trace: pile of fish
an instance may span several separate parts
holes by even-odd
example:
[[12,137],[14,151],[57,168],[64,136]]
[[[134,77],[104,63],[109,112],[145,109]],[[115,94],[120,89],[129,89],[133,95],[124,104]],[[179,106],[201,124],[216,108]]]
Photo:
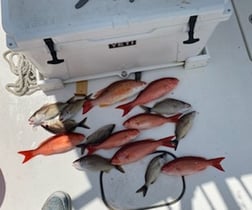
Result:
[[[30,124],[34,126],[40,126],[55,135],[45,140],[35,149],[17,152],[25,156],[23,163],[35,156],[40,155],[49,155],[66,152],[77,147],[81,148],[81,153],[83,155],[73,162],[73,166],[79,170],[87,170],[108,172],[113,168],[125,174],[123,165],[135,162],[154,152],[161,146],[177,150],[180,141],[185,138],[191,129],[197,112],[192,110],[192,106],[188,103],[174,98],[166,98],[156,103],[151,107],[145,105],[167,95],[176,88],[179,82],[178,78],[166,77],[152,81],[148,84],[143,81],[139,81],[128,79],[117,81],[104,88],[93,95],[86,96],[80,99],[72,98],[65,102],[59,102],[43,106],[34,113],[29,119]],[[179,176],[190,175],[203,170],[210,166],[212,166],[222,171],[224,171],[220,163],[225,157],[219,157],[211,159],[195,156],[190,156],[180,157],[170,161],[164,153],[153,158],[147,167],[145,175],[145,184],[135,192],[142,192],[145,197],[149,186],[155,182],[161,172],[167,175]],[[83,114],[87,114],[93,107],[97,106],[104,107],[119,103],[134,96],[135,98],[128,102],[115,107],[124,111],[122,116],[127,115],[134,107],[139,106],[143,109],[143,112],[130,117],[123,122],[124,129],[114,132],[115,124],[107,124],[95,130],[92,134],[87,137],[83,134],[73,132],[78,127],[89,128],[85,123],[86,117],[79,122],[75,122],[72,118],[82,109]],[[173,134],[159,139],[148,138],[134,141],[143,130],[155,128],[166,123],[171,123],[175,124],[175,129]],[[96,153],[100,150],[108,150],[114,148],[119,148],[110,158],[105,158]]]

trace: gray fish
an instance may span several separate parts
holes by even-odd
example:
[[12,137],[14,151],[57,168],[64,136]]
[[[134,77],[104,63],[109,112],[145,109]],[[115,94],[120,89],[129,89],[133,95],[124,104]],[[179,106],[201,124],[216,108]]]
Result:
[[44,105],[36,111],[33,114],[28,120],[31,125],[36,126],[40,125],[46,121],[50,120],[54,118],[60,114],[60,113],[68,104],[70,102],[74,99],[75,96],[73,96],[65,102],[59,102],[47,104]]
[[180,112],[182,112],[191,108],[191,106],[190,104],[183,101],[171,98],[168,98],[156,103],[152,108],[144,106],[140,106],[147,112],[153,112],[161,114],[171,115],[176,114]]
[[81,147],[81,154],[83,154],[87,146],[90,145],[98,144],[102,142],[108,138],[111,134],[113,131],[115,127],[115,124],[109,124],[100,128],[87,137],[85,143],[78,145],[77,146],[77,147]]
[[101,171],[108,172],[113,168],[117,169],[118,170],[123,173],[125,173],[122,167],[120,166],[115,166],[110,163],[110,159],[104,158],[98,155],[86,155],[88,156],[83,156],[73,162],[73,166],[77,169],[79,170],[83,170],[87,169],[93,171]]
[[145,184],[135,192],[137,193],[142,192],[144,197],[145,197],[146,194],[149,186],[155,182],[159,176],[161,172],[161,169],[164,164],[168,162],[168,155],[164,153],[164,154],[159,155],[153,158],[149,163],[146,170],[145,175]]
[[196,115],[196,111],[192,111],[184,115],[177,121],[175,129],[175,133],[176,139],[172,141],[175,145],[175,149],[176,151],[179,141],[182,139],[187,135],[193,124],[194,119]]
[[74,130],[78,127],[80,127],[84,128],[89,129],[89,125],[88,127],[85,123],[87,119],[88,118],[84,118],[84,119],[77,123],[76,122],[75,120],[71,120],[69,119],[63,122],[57,119],[48,121],[40,125],[44,128],[44,129],[52,133],[57,134],[68,132],[72,132]]
[[53,118],[59,115],[59,114],[67,105],[67,103],[59,102],[55,102],[57,103],[48,104],[44,105],[35,112],[33,114],[28,120],[30,124],[36,126],[40,125],[44,122]]
[[64,107],[64,109],[60,112],[59,117],[59,118],[61,121],[65,121],[65,120],[69,119],[77,114],[81,109],[83,105],[83,104],[91,95],[87,96],[83,97],[85,98],[79,99],[75,99],[75,96],[69,100],[68,100],[67,104],[68,103],[66,107]]

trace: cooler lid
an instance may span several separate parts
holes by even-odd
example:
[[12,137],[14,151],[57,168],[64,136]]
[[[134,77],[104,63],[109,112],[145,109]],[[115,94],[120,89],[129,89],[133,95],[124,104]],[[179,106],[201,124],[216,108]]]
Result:
[[[179,17],[188,17],[192,15],[204,15],[206,19],[218,18],[224,14],[225,6],[230,0],[143,0],[136,0],[132,3],[128,0],[89,0],[81,9],[76,9],[75,5],[79,0],[43,0],[39,1],[29,0],[2,0],[2,20],[4,29],[6,33],[17,41],[24,41],[39,38],[50,37],[58,35],[78,33],[78,32],[102,29],[108,29],[127,28],[137,23],[166,19],[166,25],[172,24],[176,24],[180,21]],[[171,18],[171,21],[167,21],[167,18]]]

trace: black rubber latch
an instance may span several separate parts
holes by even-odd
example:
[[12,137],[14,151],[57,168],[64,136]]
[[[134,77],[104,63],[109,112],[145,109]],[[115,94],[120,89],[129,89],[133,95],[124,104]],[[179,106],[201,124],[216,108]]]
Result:
[[44,39],[44,41],[48,48],[52,57],[52,60],[46,62],[49,64],[58,64],[64,62],[64,59],[58,59],[57,57],[57,53],[55,49],[53,40],[51,38],[48,38]]
[[85,5],[88,1],[89,0],[80,0],[76,3],[75,8],[78,9],[79,9]]
[[182,42],[185,44],[192,44],[199,41],[201,39],[197,38],[194,38],[194,30],[197,19],[198,16],[196,14],[195,16],[191,16],[189,19],[188,25],[189,27],[188,36],[188,40]]

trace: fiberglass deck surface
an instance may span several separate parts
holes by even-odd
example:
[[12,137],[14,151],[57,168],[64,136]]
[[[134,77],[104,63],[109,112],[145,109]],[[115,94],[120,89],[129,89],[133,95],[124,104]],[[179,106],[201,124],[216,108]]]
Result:
[[[176,77],[180,80],[180,84],[169,96],[184,100],[192,104],[193,108],[198,112],[192,130],[180,144],[176,152],[168,149],[178,156],[190,155],[201,156],[211,158],[222,156],[226,158],[222,163],[225,173],[210,167],[204,171],[194,175],[186,177],[186,191],[181,201],[169,208],[165,207],[160,209],[188,210],[229,209],[252,209],[252,155],[251,151],[252,147],[251,133],[252,125],[252,97],[251,93],[252,87],[252,63],[249,59],[235,15],[233,14],[230,20],[219,25],[209,41],[208,46],[211,57],[209,65],[203,68],[188,70],[180,68],[144,72],[142,79],[148,82],[161,77],[170,76]],[[32,128],[27,121],[30,115],[43,104],[55,101],[64,101],[72,96],[75,91],[75,84],[68,85],[63,89],[46,93],[40,91],[30,96],[16,97],[5,90],[5,85],[16,80],[15,76],[10,73],[7,63],[1,57],[0,62],[1,69],[0,74],[0,100],[1,106],[0,113],[1,119],[0,123],[1,137],[0,158],[1,162],[0,167],[4,177],[4,187],[1,182],[0,196],[5,194],[3,203],[0,208],[4,210],[33,210],[40,209],[47,198],[54,191],[62,190],[69,193],[72,198],[73,210],[106,209],[101,199],[99,183],[99,173],[78,171],[72,166],[72,162],[79,157],[79,151],[75,150],[62,154],[47,156],[38,156],[26,163],[22,164],[23,157],[16,152],[33,148],[51,135],[41,128]],[[116,130],[122,129],[122,122],[127,118],[141,111],[138,107],[125,117],[121,118],[122,112],[112,107],[105,108],[95,108],[88,113],[87,123],[91,128],[90,130],[78,129],[78,131],[88,135],[97,128],[109,123],[116,123]],[[137,139],[150,138],[159,138],[172,134],[173,129],[170,124],[144,132]],[[89,81],[88,88],[89,92],[93,92],[120,78],[112,77]],[[149,189],[146,199],[154,193],[157,197],[160,196],[160,203],[169,198],[163,192],[153,185]],[[128,181],[137,189],[144,183],[144,170],[132,177],[140,177],[140,181],[133,179]],[[1,28],[0,45],[0,54],[8,50],[5,46],[5,34]],[[127,198],[127,181],[115,194]],[[127,201],[133,206],[136,199]],[[81,111],[75,119],[82,119]],[[108,152],[107,157],[111,156],[112,152]],[[134,171],[127,171],[127,173],[134,173]]]

